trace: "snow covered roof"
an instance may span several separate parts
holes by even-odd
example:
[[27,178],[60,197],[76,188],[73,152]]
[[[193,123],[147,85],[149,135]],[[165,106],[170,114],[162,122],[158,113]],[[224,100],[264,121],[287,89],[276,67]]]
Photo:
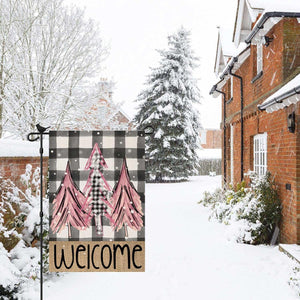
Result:
[[254,2],[258,2],[262,3],[260,4],[264,9],[264,13],[267,12],[275,11],[290,12],[299,12],[300,10],[300,1],[298,0],[266,0],[249,0],[247,1]]
[[232,56],[235,54],[236,50],[236,48],[231,40],[232,32],[232,28],[222,27],[221,28],[220,26],[219,31],[220,42],[224,56]]
[[[254,44],[261,42],[261,38],[268,33],[268,31],[284,17],[293,17],[300,18],[300,0],[284,0],[286,1],[278,0],[273,0],[271,1],[265,1],[260,4],[263,8],[262,13],[252,30],[246,38],[245,41],[248,43],[252,42]],[[261,0],[254,0],[259,2]]]
[[232,69],[233,74],[240,66],[250,54],[250,50],[248,45],[245,43],[241,43],[237,49],[236,50],[235,55],[231,57],[231,58],[226,65],[223,71],[220,75],[220,79],[223,79],[225,75],[229,75],[228,74],[229,69]]
[[299,101],[300,101],[300,74],[299,74],[291,80],[266,99],[262,104],[257,107],[261,110],[266,110],[266,112],[270,113],[274,111],[276,111]]
[[252,23],[255,22],[256,19],[260,13],[262,13],[265,1],[261,0],[239,0],[237,9],[233,35],[233,41],[236,47],[242,42],[240,41],[244,41],[245,39],[251,31],[252,27]]
[[[2,138],[1,140],[0,138],[0,157],[40,157],[39,150],[40,145],[39,140],[35,142],[31,142],[27,141]],[[48,156],[48,147],[49,149],[48,142],[48,138],[44,136],[44,156]]]
[[266,0],[248,0],[247,3],[251,9],[257,9],[261,10],[265,7],[266,3]]
[[245,43],[241,43],[237,48],[231,40],[232,33],[232,29],[224,27],[220,27],[219,29],[218,36],[217,49],[214,69],[216,76],[218,76],[226,66],[228,62],[228,59],[237,55],[247,46]]
[[230,59],[221,73],[219,77],[221,79],[218,83],[214,85],[210,92],[210,94],[214,97],[218,97],[220,93],[216,92],[216,89],[221,89],[225,84],[228,78],[230,77],[229,73],[230,69],[232,73],[235,73],[248,57],[250,54],[250,46],[244,43],[243,42],[237,50],[237,51],[241,51],[237,54],[239,55],[234,56]]
[[[233,73],[238,69],[248,56],[250,52],[247,47],[247,44],[254,43],[252,44],[261,43],[263,35],[266,35],[269,30],[284,17],[296,17],[300,23],[300,0],[238,0],[238,3],[232,41],[228,36],[229,30],[219,32],[218,44],[214,72],[222,79],[211,89],[210,94],[216,97],[220,94],[214,91],[223,87],[229,77],[227,72],[231,69]],[[230,49],[231,58],[226,65],[224,58],[222,61],[222,49],[219,45],[221,43]],[[235,52],[233,49],[232,45],[235,45]],[[252,24],[256,22],[253,28],[252,29]]]
[[[260,42],[262,36],[263,36],[276,24],[280,21],[282,17],[289,16],[300,17],[300,0],[284,0],[286,1],[278,0],[239,0],[238,5],[235,22],[233,40],[236,46],[238,46],[240,42],[245,40],[248,44],[253,40],[253,44]],[[252,25],[257,19],[256,25],[252,29]],[[259,19],[256,18],[260,15]],[[299,12],[299,16],[297,15]]]

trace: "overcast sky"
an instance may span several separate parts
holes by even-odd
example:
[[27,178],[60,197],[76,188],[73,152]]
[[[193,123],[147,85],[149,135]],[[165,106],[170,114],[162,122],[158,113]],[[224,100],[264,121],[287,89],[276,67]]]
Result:
[[115,80],[116,84],[113,99],[117,102],[124,102],[123,108],[130,116],[134,116],[136,103],[134,101],[144,85],[146,77],[150,72],[149,66],[158,66],[159,56],[155,49],[163,49],[167,47],[167,36],[176,31],[181,25],[191,31],[192,47],[195,53],[200,59],[200,66],[195,72],[195,77],[199,79],[199,87],[203,97],[200,109],[202,126],[206,128],[219,128],[221,119],[221,97],[215,99],[208,95],[210,88],[217,80],[213,72],[217,38],[217,25],[233,25],[235,17],[237,0],[126,0],[67,0],[67,4],[71,2],[86,9],[86,14],[100,23],[102,37],[110,46],[110,54],[105,63],[106,69],[102,76]]

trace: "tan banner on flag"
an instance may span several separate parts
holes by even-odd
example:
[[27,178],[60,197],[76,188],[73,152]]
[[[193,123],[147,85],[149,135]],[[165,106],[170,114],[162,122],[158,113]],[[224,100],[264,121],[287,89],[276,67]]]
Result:
[[145,242],[141,241],[115,242],[98,242],[62,241],[50,241],[50,245],[49,249],[50,253],[49,259],[50,263],[50,272],[131,272],[145,272]]

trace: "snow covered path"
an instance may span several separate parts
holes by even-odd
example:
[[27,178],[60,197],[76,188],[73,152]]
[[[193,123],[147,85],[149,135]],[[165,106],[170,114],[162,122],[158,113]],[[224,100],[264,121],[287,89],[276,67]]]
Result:
[[159,299],[188,299],[223,300],[227,299],[236,300],[253,299],[258,300],[277,299],[281,300],[298,299],[295,292],[288,286],[287,282],[293,263],[275,247],[243,245],[227,241],[225,233],[226,229],[224,225],[208,221],[208,210],[197,204],[204,190],[211,190],[220,185],[220,177],[193,177],[190,182],[175,184],[146,184],[146,273],[71,273],[59,278],[55,282],[45,283],[45,299],[50,300],[70,299],[74,300],[91,299],[121,299],[125,300],[146,299],[152,300]]

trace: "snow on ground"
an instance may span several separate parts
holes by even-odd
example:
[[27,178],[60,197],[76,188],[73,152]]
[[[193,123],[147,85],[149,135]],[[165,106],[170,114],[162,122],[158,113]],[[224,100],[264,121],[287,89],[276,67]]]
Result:
[[[286,256],[278,251],[278,247],[244,245],[228,241],[225,234],[226,226],[215,222],[208,222],[208,209],[197,204],[204,190],[212,190],[221,185],[221,177],[198,176],[192,178],[190,182],[174,184],[146,184],[146,273],[70,273],[58,278],[53,282],[45,283],[45,299],[49,300],[72,299],[116,299],[132,300],[139,299],[168,299],[172,300],[183,299],[233,300],[248,299],[262,300],[273,299],[283,300],[297,299],[296,293],[288,286],[289,273],[294,263]],[[30,300],[38,299],[38,289],[29,291]]]

